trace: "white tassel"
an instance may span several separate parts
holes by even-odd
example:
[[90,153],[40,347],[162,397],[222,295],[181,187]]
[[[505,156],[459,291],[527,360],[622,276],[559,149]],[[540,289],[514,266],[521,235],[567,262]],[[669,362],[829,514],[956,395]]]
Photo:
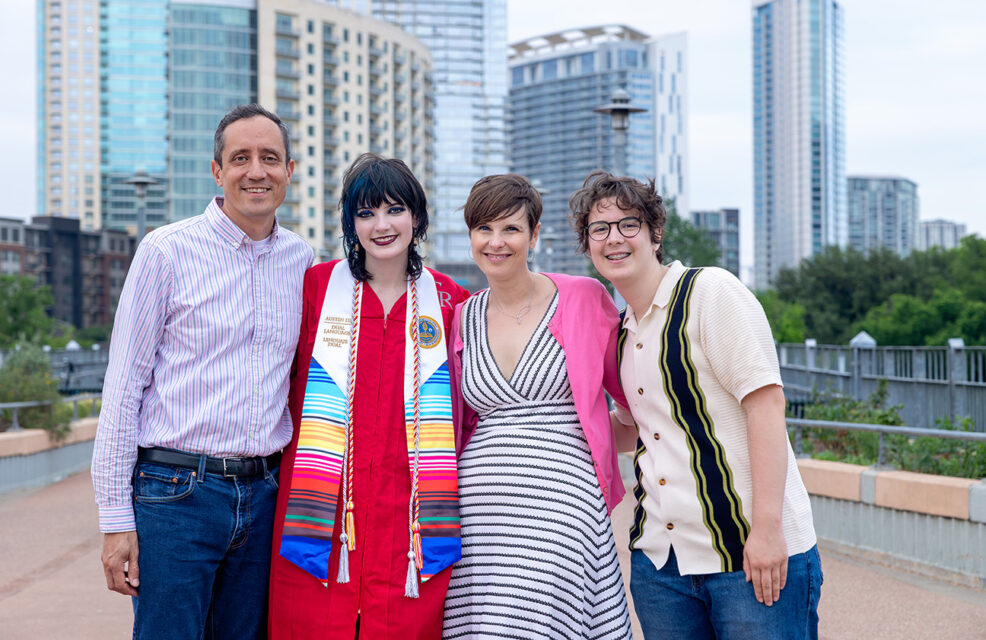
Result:
[[337,583],[344,584],[349,582],[350,578],[349,571],[348,548],[348,537],[344,532],[340,536],[340,547],[339,564],[337,578]]
[[409,562],[405,588],[405,597],[419,599],[418,576],[415,558],[414,551],[409,551],[408,554]]

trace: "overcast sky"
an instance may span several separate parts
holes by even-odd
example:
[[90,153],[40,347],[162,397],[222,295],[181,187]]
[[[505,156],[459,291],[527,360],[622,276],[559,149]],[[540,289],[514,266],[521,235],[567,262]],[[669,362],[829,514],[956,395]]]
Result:
[[[849,174],[901,175],[918,183],[922,219],[945,218],[967,223],[970,231],[986,236],[986,207],[980,199],[986,179],[986,2],[962,0],[897,0],[844,0],[845,16],[847,170]],[[738,206],[741,210],[745,265],[751,263],[752,227],[751,3],[747,0],[613,0],[585,3],[557,0],[508,0],[509,42],[570,28],[606,24],[625,24],[652,35],[681,31],[688,32],[690,128],[690,201],[695,209]],[[33,214],[35,203],[35,0],[4,0],[4,16],[0,23],[0,57],[5,85],[0,106],[0,137],[7,151],[0,159],[0,185],[5,196],[0,216],[23,217]]]

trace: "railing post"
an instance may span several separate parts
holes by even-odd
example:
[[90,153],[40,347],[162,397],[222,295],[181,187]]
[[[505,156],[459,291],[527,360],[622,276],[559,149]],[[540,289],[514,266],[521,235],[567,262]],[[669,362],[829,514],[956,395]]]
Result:
[[886,458],[886,439],[887,435],[886,432],[879,432],[879,441],[878,456],[877,465],[880,467],[887,467]]
[[949,406],[953,421],[957,421],[966,414],[965,403],[966,387],[959,388],[956,383],[967,382],[968,378],[966,370],[965,344],[963,338],[950,338],[948,342],[947,363]]
[[877,345],[877,341],[865,331],[861,331],[850,340],[849,344],[851,348],[852,354],[851,390],[853,399],[858,401],[863,399],[862,380],[862,357],[861,352],[863,348],[873,350]]
[[18,408],[14,407],[12,410],[12,422],[11,426],[8,430],[8,432],[16,432],[24,430],[19,423],[18,416]]
[[817,341],[813,338],[808,338],[804,340],[805,348],[805,365],[807,376],[810,386],[814,389],[818,389],[817,376],[815,371],[816,363],[816,357]]
[[90,416],[98,416],[97,405],[97,400],[96,396],[93,396],[92,399],[91,409]]
[[76,423],[79,419],[78,408],[78,400],[74,399],[72,403],[73,405],[73,410],[72,421]]
[[796,457],[803,457],[803,437],[802,428],[800,425],[795,425],[794,452]]

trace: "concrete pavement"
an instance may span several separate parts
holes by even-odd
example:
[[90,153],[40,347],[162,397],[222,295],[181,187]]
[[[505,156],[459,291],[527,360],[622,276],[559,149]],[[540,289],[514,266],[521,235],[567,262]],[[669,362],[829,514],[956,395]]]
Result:
[[[0,636],[3,640],[122,639],[130,637],[131,611],[129,599],[106,590],[99,559],[101,542],[88,472],[82,473],[41,489],[0,495]],[[821,636],[824,640],[899,640],[933,638],[940,640],[986,639],[986,592],[959,587],[898,571],[871,565],[822,547],[822,559],[825,578],[820,606]],[[613,515],[619,548],[625,549],[632,504],[625,500]]]

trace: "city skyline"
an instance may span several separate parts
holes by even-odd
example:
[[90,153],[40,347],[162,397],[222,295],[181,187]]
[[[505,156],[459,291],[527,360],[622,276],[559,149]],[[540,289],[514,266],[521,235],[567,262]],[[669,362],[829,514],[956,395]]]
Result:
[[[986,235],[986,216],[979,215],[980,206],[968,197],[968,188],[986,171],[986,160],[980,150],[986,140],[986,122],[978,115],[986,103],[986,86],[974,80],[986,72],[986,44],[977,37],[986,24],[986,7],[947,0],[935,4],[933,14],[916,2],[898,4],[889,12],[885,4],[870,0],[843,0],[846,13],[847,173],[906,175],[918,184],[924,219],[945,218],[967,224],[970,232]],[[654,34],[685,30],[689,33],[690,149],[692,158],[691,209],[712,209],[737,206],[741,209],[744,267],[752,263],[752,53],[750,48],[752,3],[723,0],[684,5],[668,2],[613,2],[597,6],[573,6],[552,0],[527,4],[512,0],[508,1],[508,40],[512,42],[549,31],[620,22]],[[0,31],[0,54],[20,64],[8,64],[6,78],[10,99],[0,105],[0,135],[13,153],[5,154],[0,175],[8,196],[2,215],[24,217],[36,213],[34,184],[36,163],[35,3],[19,2],[10,7]]]

